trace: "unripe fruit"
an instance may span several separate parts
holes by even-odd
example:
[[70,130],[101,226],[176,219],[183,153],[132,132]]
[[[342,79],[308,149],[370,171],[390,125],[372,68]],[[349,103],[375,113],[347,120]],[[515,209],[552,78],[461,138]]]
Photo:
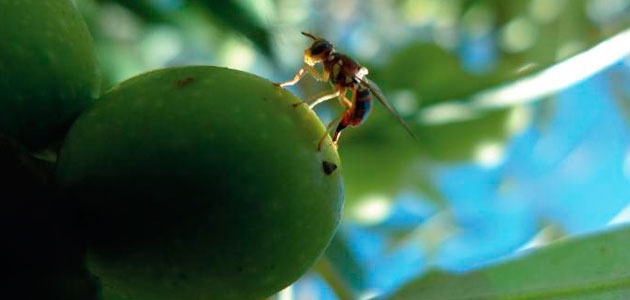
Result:
[[100,78],[97,67],[95,51],[90,34],[84,21],[71,0],[1,0],[0,5],[0,132],[17,140],[31,149],[37,149],[62,139],[72,122],[83,109],[90,105],[98,93]]
[[338,224],[343,200],[343,186],[339,158],[328,139],[320,153],[317,149],[317,141],[324,133],[324,128],[314,113],[304,105],[292,107],[301,100],[268,81],[244,72],[214,67],[181,67],[150,72],[125,82],[107,93],[78,119],[69,133],[61,151],[57,174],[62,189],[75,204],[87,227],[89,246],[89,266],[102,282],[105,292],[136,300],[197,299],[261,299],[275,293],[297,279],[311,266],[327,246]]

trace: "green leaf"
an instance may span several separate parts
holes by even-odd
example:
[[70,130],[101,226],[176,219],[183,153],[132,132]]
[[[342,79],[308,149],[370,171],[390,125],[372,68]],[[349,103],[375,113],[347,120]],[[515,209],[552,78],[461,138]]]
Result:
[[272,57],[271,36],[266,27],[257,20],[252,6],[243,5],[242,1],[228,0],[221,1],[207,0],[196,0],[197,3],[207,8],[210,15],[216,20],[218,24],[226,28],[243,35],[251,41],[264,54],[269,57]]
[[434,272],[411,282],[386,299],[421,299],[425,300],[436,299],[444,300],[501,299],[523,300],[528,299],[630,299],[630,225],[599,234],[560,242],[525,255],[514,260],[466,274],[448,274],[440,272]]
[[[144,20],[148,22],[178,24],[175,20],[178,13],[194,10],[200,10],[212,17],[213,24],[204,24],[207,26],[216,26],[228,31],[240,34],[250,41],[267,57],[272,58],[271,35],[254,10],[256,9],[253,4],[235,0],[216,1],[210,0],[192,0],[177,11],[162,11],[154,5],[155,0],[97,0],[103,3],[114,2],[128,9]],[[185,30],[193,30],[189,28]]]
[[388,215],[375,216],[367,219],[361,214],[362,208],[374,201],[379,202],[385,201],[389,203],[402,191],[422,194],[437,202],[442,202],[442,195],[434,188],[430,177],[431,165],[427,158],[427,149],[424,141],[418,142],[411,138],[399,124],[381,107],[376,107],[369,120],[359,127],[345,130],[341,136],[339,148],[340,155],[344,157],[343,168],[346,190],[344,204],[344,218],[364,224],[376,224]]
[[484,113],[469,120],[458,122],[442,124],[434,124],[421,126],[415,123],[413,127],[421,142],[421,146],[434,160],[452,162],[467,161],[475,158],[484,146],[493,144],[502,146],[515,132],[510,126],[509,120],[514,114],[519,113],[512,109],[504,109]]
[[154,1],[148,0],[98,0],[98,2],[105,3],[109,2],[113,2],[118,4],[134,12],[138,16],[142,18],[143,20],[151,22],[166,22],[167,20],[166,16],[151,3]]
[[[339,274],[341,281],[340,285],[345,286],[347,290],[354,292],[366,289],[368,282],[366,271],[361,265],[358,259],[357,254],[353,252],[352,248],[350,247],[347,235],[343,229],[337,231],[326,251],[322,259],[326,259],[333,269],[335,273]],[[326,279],[324,275],[321,275]]]
[[499,160],[502,156],[506,140],[517,132],[512,120],[516,118],[529,118],[519,116],[528,113],[518,108],[499,110],[482,113],[469,120],[454,123],[427,125],[421,125],[411,119],[408,123],[418,137],[418,141],[411,139],[402,126],[379,105],[375,104],[375,109],[369,120],[357,128],[344,130],[340,140],[339,151],[342,157],[346,188],[346,195],[344,207],[344,218],[355,221],[366,222],[359,219],[356,212],[361,211],[361,207],[376,198],[392,200],[402,191],[424,195],[440,206],[444,204],[443,197],[435,187],[432,178],[433,166],[434,162],[462,162],[483,159],[484,149],[495,149]]

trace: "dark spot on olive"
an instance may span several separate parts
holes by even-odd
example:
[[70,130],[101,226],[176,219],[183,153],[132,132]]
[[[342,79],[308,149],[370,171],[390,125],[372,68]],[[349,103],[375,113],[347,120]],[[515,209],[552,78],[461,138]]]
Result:
[[196,79],[193,77],[186,77],[182,79],[181,79],[176,82],[179,87],[183,87],[194,82]]
[[338,166],[335,164],[331,162],[327,161],[323,161],[322,166],[323,164],[323,169],[326,175],[330,175],[331,174],[336,170]]
[[606,254],[607,252],[607,248],[603,247],[600,247],[599,250],[600,254]]

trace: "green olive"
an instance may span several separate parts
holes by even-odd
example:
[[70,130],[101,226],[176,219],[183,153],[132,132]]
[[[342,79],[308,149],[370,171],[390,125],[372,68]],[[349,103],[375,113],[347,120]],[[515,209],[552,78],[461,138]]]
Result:
[[317,116],[304,105],[293,106],[299,99],[268,81],[247,73],[218,67],[179,67],[146,73],[115,87],[78,118],[69,133],[61,150],[57,172],[58,183],[84,220],[89,237],[88,266],[101,281],[106,293],[129,299],[260,299],[270,296],[296,280],[313,264],[330,242],[340,219],[344,191],[338,154],[327,137],[320,152],[316,144],[325,131]]
[[84,21],[71,0],[1,0],[0,5],[0,133],[10,136],[32,149],[43,147],[62,139],[72,122],[81,111],[88,106],[97,95],[100,81],[92,39]]

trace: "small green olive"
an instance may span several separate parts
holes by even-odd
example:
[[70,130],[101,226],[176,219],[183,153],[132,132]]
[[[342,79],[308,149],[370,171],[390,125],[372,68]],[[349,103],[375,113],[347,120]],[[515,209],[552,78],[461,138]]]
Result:
[[274,86],[268,81],[247,73],[218,67],[178,67],[151,72],[127,81],[109,91],[95,105],[80,116],[70,131],[60,153],[57,175],[60,186],[78,210],[87,227],[89,250],[89,267],[102,282],[106,294],[115,294],[122,298],[155,300],[206,299],[260,299],[270,296],[296,280],[313,264],[330,242],[340,219],[344,192],[339,157],[328,138],[321,152],[317,150],[317,143],[325,129],[314,113],[304,105],[294,107],[300,100],[285,90]]

